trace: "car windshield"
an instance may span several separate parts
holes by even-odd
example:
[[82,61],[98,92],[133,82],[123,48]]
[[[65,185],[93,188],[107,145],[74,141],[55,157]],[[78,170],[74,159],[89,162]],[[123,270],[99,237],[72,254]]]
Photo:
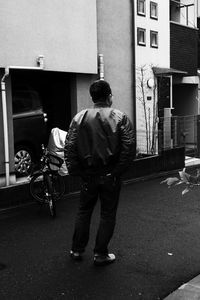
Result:
[[32,91],[28,90],[30,91],[14,91],[13,94],[13,114],[17,114],[21,113],[30,112],[43,109],[40,101],[39,96],[36,91]]

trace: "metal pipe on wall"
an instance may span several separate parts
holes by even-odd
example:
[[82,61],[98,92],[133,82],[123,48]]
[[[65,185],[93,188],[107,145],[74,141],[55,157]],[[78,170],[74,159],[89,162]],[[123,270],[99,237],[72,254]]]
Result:
[[174,76],[170,75],[170,108],[173,109],[173,77]]
[[4,154],[5,162],[4,160],[5,166],[6,184],[6,186],[9,186],[10,174],[10,170],[9,155],[9,151],[8,132],[8,125],[7,112],[6,93],[5,80],[6,78],[9,74],[9,68],[5,69],[5,72],[1,80],[1,87],[2,103],[3,121],[3,125],[4,143]]
[[104,58],[103,54],[99,54],[99,70],[100,80],[104,80]]
[[43,70],[44,68],[44,56],[40,55],[38,58],[37,62],[39,66],[37,67],[16,66],[10,66],[5,68],[5,72],[1,80],[1,89],[2,103],[3,123],[4,144],[5,171],[6,181],[6,186],[9,186],[10,182],[10,169],[9,152],[8,125],[7,110],[6,91],[6,87],[5,80],[9,75],[9,70],[12,69],[31,70]]

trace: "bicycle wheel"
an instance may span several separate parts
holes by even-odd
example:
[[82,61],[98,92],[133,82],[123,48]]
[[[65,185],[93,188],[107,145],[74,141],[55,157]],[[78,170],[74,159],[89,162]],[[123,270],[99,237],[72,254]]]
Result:
[[48,194],[48,203],[50,211],[50,215],[53,217],[57,216],[56,215],[56,202],[55,195],[54,191],[53,178],[52,174],[45,176],[46,184],[47,184]]
[[48,188],[46,182],[42,173],[34,174],[30,181],[29,186],[29,190],[31,195],[36,201],[40,203],[44,203],[46,198],[47,198],[48,192]]

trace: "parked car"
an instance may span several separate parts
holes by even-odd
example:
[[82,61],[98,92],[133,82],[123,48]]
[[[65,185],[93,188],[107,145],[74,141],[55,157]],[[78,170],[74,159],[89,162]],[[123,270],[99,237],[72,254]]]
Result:
[[14,158],[16,175],[28,175],[31,169],[32,164],[39,158],[41,151],[41,144],[46,142],[47,138],[47,127],[46,125],[47,117],[43,110],[41,101],[39,95],[36,91],[29,89],[14,89],[12,94],[13,104],[13,119],[14,141],[14,149],[15,153]]

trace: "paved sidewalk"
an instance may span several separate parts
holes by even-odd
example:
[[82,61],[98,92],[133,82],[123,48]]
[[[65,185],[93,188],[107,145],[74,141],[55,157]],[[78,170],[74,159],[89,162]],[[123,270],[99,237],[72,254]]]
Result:
[[[175,291],[166,297],[164,300],[196,300],[200,299],[200,275],[197,276],[188,282],[182,285]],[[196,158],[186,157],[186,161],[185,162],[186,168],[189,167],[196,166],[200,164],[200,159]]]
[[172,293],[167,297],[163,300],[199,300],[200,298],[200,275],[199,275],[187,283],[180,286],[176,291]]
[[185,165],[186,169],[188,167],[199,166],[200,164],[200,158],[198,158],[186,156],[185,159]]

